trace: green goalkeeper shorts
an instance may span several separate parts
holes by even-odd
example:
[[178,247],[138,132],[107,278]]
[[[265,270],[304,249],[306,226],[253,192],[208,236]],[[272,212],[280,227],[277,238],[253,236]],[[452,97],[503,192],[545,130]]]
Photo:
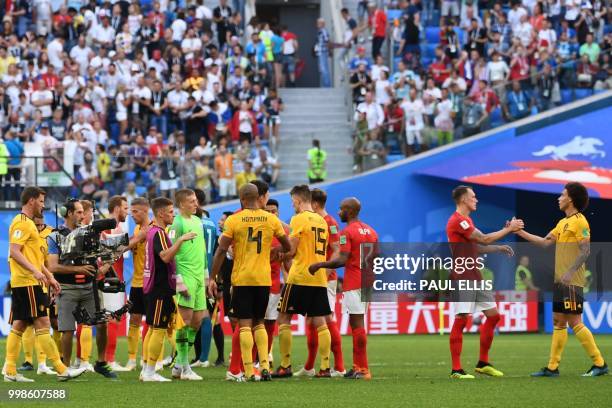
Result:
[[187,288],[189,293],[189,297],[183,296],[180,292],[177,296],[179,306],[191,309],[195,311],[199,311],[206,310],[207,307],[206,302],[206,292],[204,279],[197,279],[193,277],[182,275],[183,281]]

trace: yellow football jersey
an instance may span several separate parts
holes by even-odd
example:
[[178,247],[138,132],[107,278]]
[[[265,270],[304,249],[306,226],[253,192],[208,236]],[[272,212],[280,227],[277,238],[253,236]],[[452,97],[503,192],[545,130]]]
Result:
[[[51,233],[53,230],[51,227],[47,226],[40,233],[41,238],[42,238],[44,263],[46,263],[48,256],[48,247],[47,238]],[[46,285],[42,285],[43,291],[44,293],[48,293],[48,286]]]
[[327,286],[327,277],[325,269],[319,269],[313,276],[308,270],[309,266],[315,263],[326,261],[326,253],[328,238],[328,225],[322,216],[310,211],[304,211],[294,216],[291,221],[290,226],[291,231],[290,236],[299,238],[299,242],[297,250],[290,269],[287,282],[293,284],[308,286]]
[[[18,214],[13,220],[9,229],[9,244],[17,244],[22,246],[22,252],[25,257],[37,270],[41,271],[46,251],[46,244],[37,229],[33,220],[23,214]],[[9,265],[11,277],[10,280],[11,287],[20,287],[40,285],[39,281],[34,278],[32,272],[22,267],[13,259],[9,255]]]
[[[132,250],[133,258],[133,264],[134,268],[132,282],[131,287],[143,287],[144,264],[145,256],[145,252],[146,240],[137,244],[137,246]],[[134,230],[134,236],[138,235],[141,229],[137,224]]]
[[260,209],[256,210],[245,209],[228,217],[225,221],[223,235],[233,239],[234,255],[234,263],[231,278],[232,286],[271,286],[270,250],[273,236],[280,237],[284,236],[285,232],[279,219],[275,215]]
[[[556,238],[555,259],[555,282],[559,282],[563,276],[574,263],[580,252],[579,243],[586,240],[590,240],[590,228],[588,222],[582,213],[577,214],[561,219],[550,233]],[[584,287],[585,283],[585,265],[582,264],[572,278],[571,285]]]

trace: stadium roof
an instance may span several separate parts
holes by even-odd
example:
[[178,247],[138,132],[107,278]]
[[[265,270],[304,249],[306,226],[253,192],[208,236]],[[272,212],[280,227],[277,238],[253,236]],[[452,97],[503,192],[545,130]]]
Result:
[[503,140],[457,156],[418,171],[421,174],[456,180],[467,183],[496,186],[517,189],[558,194],[564,184],[570,181],[579,181],[587,186],[591,195],[598,198],[612,199],[612,130],[610,119],[612,115],[612,108],[606,108],[530,132],[519,137]]

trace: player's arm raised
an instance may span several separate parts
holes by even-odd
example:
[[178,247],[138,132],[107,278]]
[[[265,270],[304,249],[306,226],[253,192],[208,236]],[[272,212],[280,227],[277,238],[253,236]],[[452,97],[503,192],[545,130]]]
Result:
[[530,233],[524,230],[519,230],[515,234],[527,241],[536,245],[544,248],[548,247],[556,242],[556,236],[552,232],[543,237]]

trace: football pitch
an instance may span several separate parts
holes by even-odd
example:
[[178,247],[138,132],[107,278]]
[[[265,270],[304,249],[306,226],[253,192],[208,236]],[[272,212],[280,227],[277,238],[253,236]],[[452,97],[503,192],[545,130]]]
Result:
[[[591,366],[591,362],[577,340],[570,333],[560,369],[560,378],[530,378],[528,374],[544,366],[548,358],[550,335],[538,334],[498,335],[494,341],[491,354],[492,363],[506,374],[503,378],[478,377],[474,380],[449,380],[450,358],[448,347],[448,336],[418,335],[370,336],[368,340],[368,354],[373,377],[371,381],[305,378],[280,379],[267,383],[233,383],[225,381],[225,368],[200,368],[196,370],[205,380],[194,382],[174,381],[170,383],[142,383],[138,381],[138,372],[119,373],[119,379],[114,381],[107,380],[97,374],[89,373],[67,383],[58,383],[54,377],[27,372],[26,376],[36,379],[35,383],[28,384],[0,383],[0,406],[8,407],[48,405],[90,407],[143,407],[152,408],[185,407],[266,406],[279,407],[318,406],[353,406],[376,407],[410,406],[417,407],[513,407],[524,406],[552,407],[567,406],[604,406],[610,403],[612,376],[582,379],[581,374]],[[8,402],[8,389],[67,389],[68,402]],[[472,373],[478,357],[478,335],[465,335],[463,350],[463,363],[465,371]],[[296,372],[305,360],[305,337],[295,337],[293,367]],[[604,356],[612,360],[612,336],[598,335],[596,340]],[[351,364],[351,337],[344,336],[343,343],[346,364]],[[117,356],[126,356],[126,339],[120,339]],[[4,339],[0,344],[0,358],[4,358]],[[275,339],[275,362],[278,362],[278,343]],[[230,338],[226,336],[226,355],[230,349]],[[165,369],[161,374],[170,377],[169,369]],[[214,345],[210,356],[215,357]]]

